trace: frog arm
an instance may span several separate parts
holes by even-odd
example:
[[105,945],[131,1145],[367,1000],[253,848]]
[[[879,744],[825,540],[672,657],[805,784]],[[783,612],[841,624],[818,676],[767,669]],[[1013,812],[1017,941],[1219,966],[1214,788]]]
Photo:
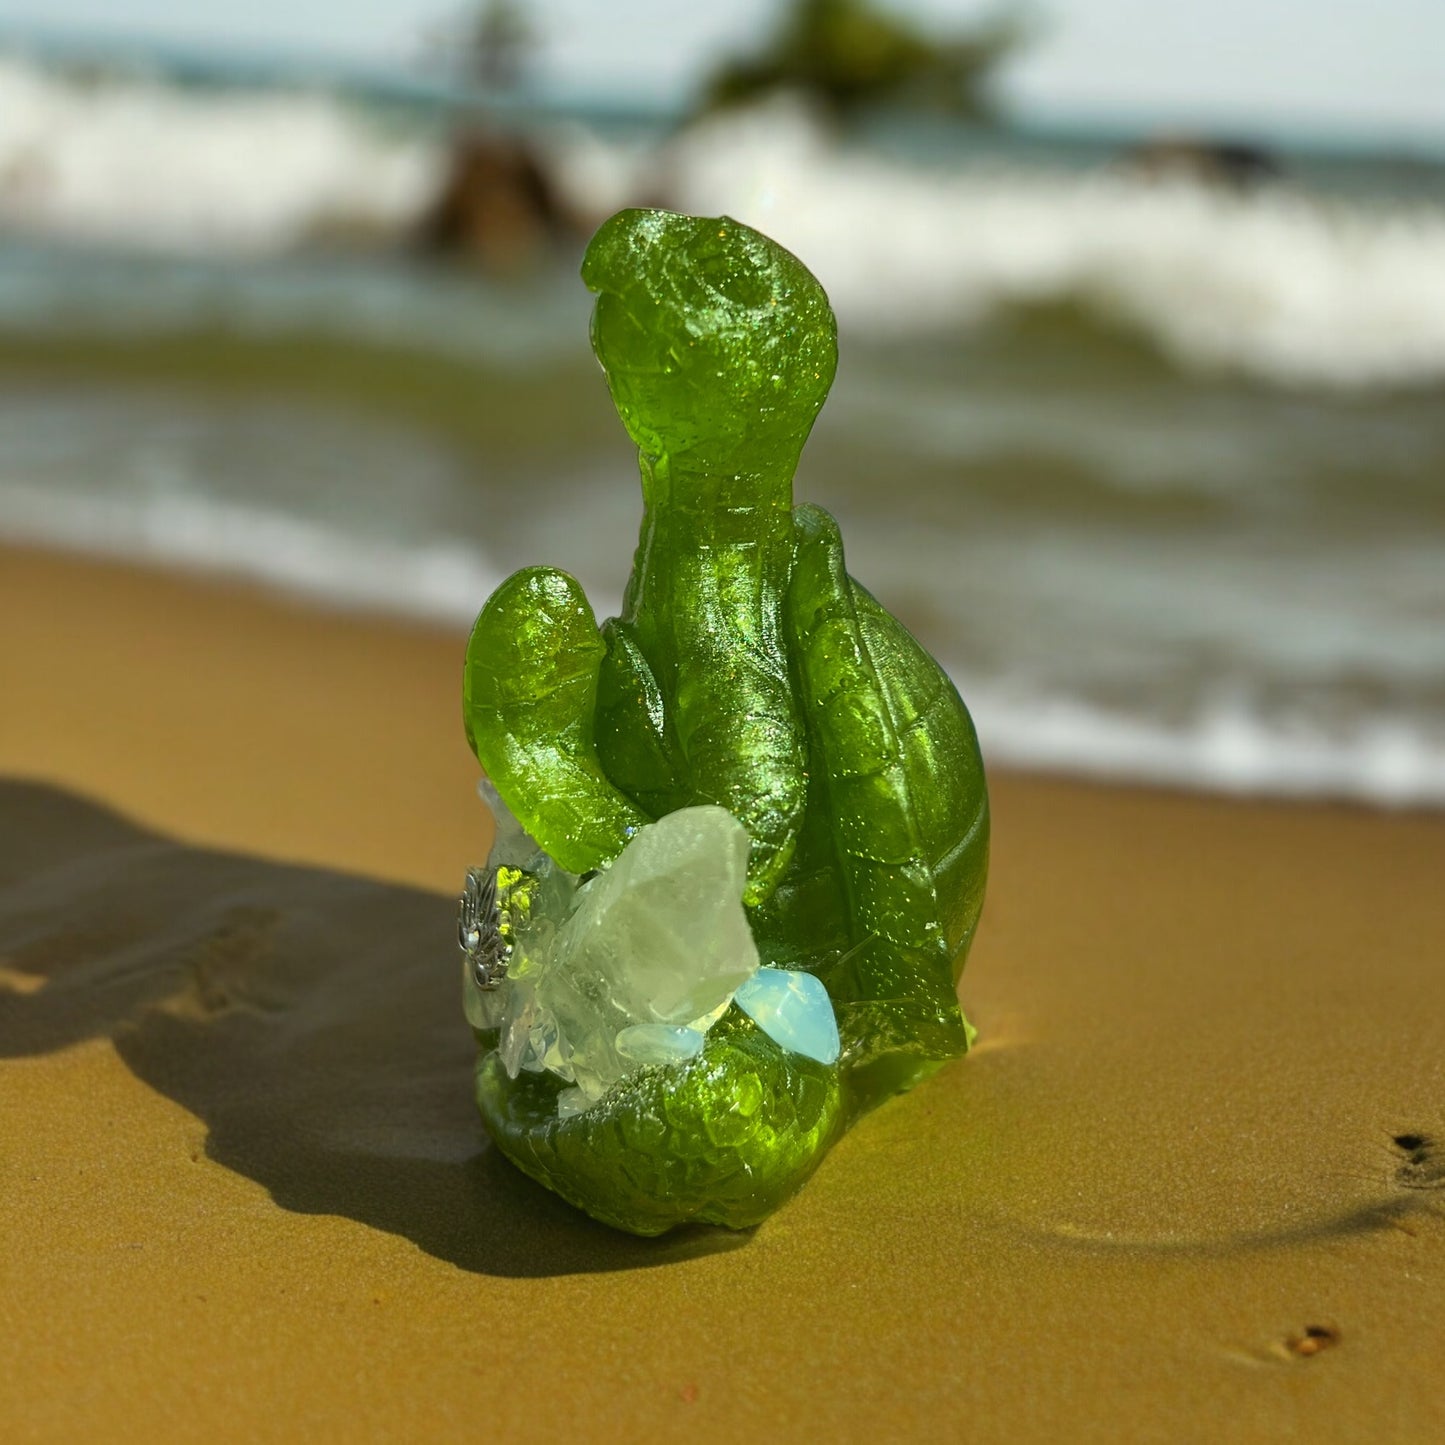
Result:
[[634,628],[618,619],[608,619],[601,628],[605,649],[599,676],[596,727],[597,751],[603,767],[611,781],[655,819],[686,805],[687,799],[682,787],[683,764],[675,734],[657,680],[637,641]]
[[564,869],[581,875],[616,857],[637,827],[648,821],[646,814],[609,780],[597,755],[594,733],[599,671],[605,649],[590,606],[577,579],[555,569],[534,566],[515,573],[492,595],[476,621],[467,647],[464,674],[464,718],[468,740],[484,770],[522,825]]
[[857,946],[832,833],[831,817],[826,795],[826,781],[817,768],[810,768],[807,805],[795,857],[769,898],[749,910],[749,920],[763,963],[811,972],[826,980],[832,968]]
[[[720,563],[710,552],[698,566],[682,561],[670,579],[678,584],[668,654],[688,657],[689,664],[674,670],[667,700],[638,641],[639,630],[633,622],[610,618],[602,628],[606,651],[600,675],[596,734],[599,756],[609,778],[654,818],[693,803],[720,803],[743,822],[753,840],[749,884],[771,893],[772,879],[790,862],[806,790],[801,724],[784,664],[765,649],[749,648],[738,640],[757,609],[747,602],[730,616],[717,598]],[[773,610],[781,610],[781,588]]]

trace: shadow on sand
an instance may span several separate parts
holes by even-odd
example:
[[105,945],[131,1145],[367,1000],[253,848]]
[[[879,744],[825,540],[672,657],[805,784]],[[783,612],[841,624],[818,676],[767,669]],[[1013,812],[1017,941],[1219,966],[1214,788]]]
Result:
[[648,1242],[597,1225],[515,1171],[487,1142],[471,1100],[472,1040],[461,1016],[452,899],[354,877],[187,846],[150,833],[78,797],[44,786],[0,780],[0,1057],[36,1056],[94,1036],[109,1036],[133,1073],[205,1121],[209,1158],[262,1184],[286,1210],[344,1216],[397,1235],[468,1271],[518,1277],[649,1267],[737,1246],[747,1238],[701,1227]]

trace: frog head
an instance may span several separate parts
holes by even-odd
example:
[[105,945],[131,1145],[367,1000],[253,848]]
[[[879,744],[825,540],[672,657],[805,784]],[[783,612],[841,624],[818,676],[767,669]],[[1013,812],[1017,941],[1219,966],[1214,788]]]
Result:
[[836,324],[823,287],[797,258],[764,235],[730,218],[689,217],[661,210],[623,210],[602,226],[587,249],[581,276],[597,297],[592,320],[592,343],[624,425],[644,456],[716,472],[760,472],[795,463],[834,377],[837,358]]

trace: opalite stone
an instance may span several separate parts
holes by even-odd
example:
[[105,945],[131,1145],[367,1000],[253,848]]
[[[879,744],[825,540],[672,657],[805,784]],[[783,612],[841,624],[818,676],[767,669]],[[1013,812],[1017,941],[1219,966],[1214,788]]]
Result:
[[767,967],[761,969],[737,989],[733,1001],[783,1048],[825,1064],[835,1063],[840,1054],[840,1038],[832,1002],[823,983],[811,973]]
[[497,1050],[510,1078],[524,1071],[549,1071],[581,1092],[566,1091],[558,1112],[573,1112],[603,1097],[616,1082],[643,1066],[681,1063],[699,1053],[710,1025],[725,1011],[737,987],[757,971],[760,958],[742,905],[750,843],[746,829],[724,808],[710,805],[681,809],[639,829],[613,865],[566,896],[538,891],[532,916],[518,930],[513,957],[500,992],[506,997]]
[[682,1062],[696,1055],[703,1047],[705,1032],[692,1027],[644,1023],[629,1026],[618,1033],[616,1043],[618,1051],[624,1058],[641,1065],[669,1065]]

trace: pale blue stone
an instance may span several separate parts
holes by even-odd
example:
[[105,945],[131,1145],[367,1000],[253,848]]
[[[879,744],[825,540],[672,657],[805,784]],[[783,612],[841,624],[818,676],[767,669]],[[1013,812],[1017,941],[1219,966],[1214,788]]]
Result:
[[840,1038],[831,1000],[823,983],[811,973],[763,967],[737,989],[733,1001],[783,1048],[825,1064],[835,1064],[840,1054]]
[[670,1065],[680,1063],[695,1056],[703,1047],[704,1034],[693,1027],[644,1023],[629,1025],[616,1035],[616,1050],[623,1058],[640,1065]]

